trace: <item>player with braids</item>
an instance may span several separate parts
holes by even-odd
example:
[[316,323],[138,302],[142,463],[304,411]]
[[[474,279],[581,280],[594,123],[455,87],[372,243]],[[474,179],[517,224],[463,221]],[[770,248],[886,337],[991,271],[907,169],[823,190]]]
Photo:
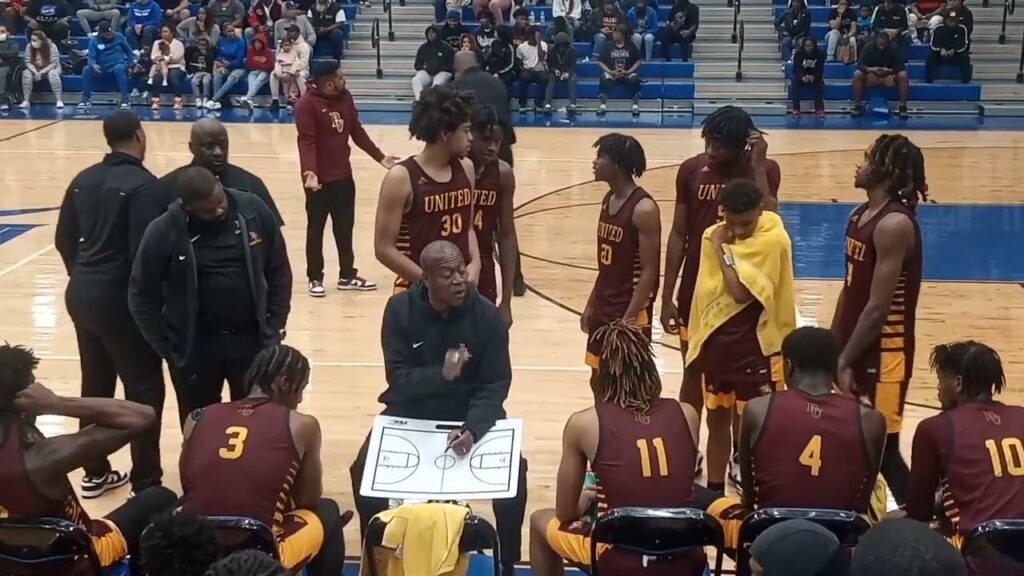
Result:
[[207,570],[222,554],[211,524],[208,520],[189,512],[178,512],[157,518],[146,530],[140,544],[141,566],[147,576],[199,576],[205,574]]
[[[970,340],[938,345],[932,350],[930,360],[938,380],[938,396],[943,412],[922,421],[915,430],[910,477],[910,495],[906,510],[908,517],[927,523],[933,519],[936,489],[942,488],[944,517],[940,519],[940,526],[948,536],[960,537],[985,521],[1007,518],[1024,518],[1024,446],[1024,407],[1007,405],[994,399],[1005,389],[1006,381],[1001,359],[995,350],[980,342]],[[973,565],[975,574],[1011,574],[1015,568]]]
[[[570,416],[563,433],[563,450],[557,476],[555,509],[537,510],[531,517],[530,557],[533,573],[538,576],[563,575],[563,559],[579,565],[590,565],[590,532],[595,508],[598,515],[612,508],[631,506],[654,507],[693,507],[697,504],[694,488],[698,418],[693,408],[674,399],[660,398],[661,385],[649,337],[634,323],[617,320],[597,329],[602,343],[595,405]],[[599,549],[601,570],[613,574],[644,574],[650,576],[696,576],[704,573],[705,557],[701,549],[669,559],[653,560],[629,551]],[[589,465],[596,478],[596,489],[589,483],[585,485]]]
[[290,573],[280,563],[264,553],[256,550],[245,550],[230,555],[212,565],[205,576],[286,576]]
[[182,508],[203,516],[241,516],[253,518],[270,526],[277,537],[280,561],[288,570],[297,571],[304,567],[310,576],[335,576],[343,569],[345,551],[342,530],[352,512],[342,516],[337,502],[322,497],[323,487],[320,454],[322,439],[319,424],[315,418],[297,411],[309,381],[310,363],[302,353],[288,345],[275,345],[259,351],[246,376],[247,398],[233,402],[213,405],[193,412],[187,420],[184,431],[185,441],[180,460],[180,470],[184,492]]
[[419,280],[423,274],[419,262],[422,251],[430,243],[439,240],[450,241],[459,248],[467,262],[468,280],[476,284],[480,276],[481,260],[475,225],[474,193],[476,170],[468,156],[472,139],[471,116],[474,99],[472,93],[446,85],[425,89],[413,106],[409,126],[410,135],[424,143],[423,151],[397,164],[388,171],[381,186],[375,222],[374,241],[376,258],[396,274],[395,291],[400,293]]
[[838,382],[841,389],[868,399],[886,418],[888,434],[881,470],[898,505],[905,506],[908,492],[909,470],[899,450],[899,437],[906,394],[913,368],[916,312],[922,273],[922,238],[916,215],[917,201],[928,199],[923,155],[917,146],[903,135],[882,135],[864,152],[864,161],[857,169],[854,185],[867,192],[867,202],[854,209],[849,218],[845,242],[846,278],[838,300],[832,328],[839,339],[841,350],[838,362]]

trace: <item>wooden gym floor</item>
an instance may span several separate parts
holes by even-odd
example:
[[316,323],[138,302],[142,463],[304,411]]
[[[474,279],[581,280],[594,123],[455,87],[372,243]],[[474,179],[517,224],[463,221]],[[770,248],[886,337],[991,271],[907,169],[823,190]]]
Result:
[[[517,222],[526,278],[533,291],[514,301],[511,352],[515,375],[507,408],[510,415],[525,418],[531,509],[553,506],[553,486],[564,419],[591,401],[583,358],[585,340],[574,312],[583,308],[594,274],[593,229],[603,189],[591,182],[592,143],[603,130],[575,128],[523,128],[516,146]],[[918,347],[910,401],[935,406],[935,382],[926,365],[931,346],[953,339],[976,338],[993,345],[1003,356],[1010,387],[1006,400],[1021,402],[1024,356],[1024,264],[1018,251],[1024,234],[1024,198],[1016,181],[1024,135],[1011,132],[925,132],[910,133],[926,151],[928,178],[936,205],[921,209],[926,245],[926,277],[943,279],[924,283],[919,310]],[[324,431],[325,494],[352,508],[348,467],[379,408],[375,398],[385,385],[379,343],[380,318],[389,290],[357,295],[330,290],[327,299],[315,300],[306,295],[304,273],[304,214],[293,128],[289,125],[230,124],[231,160],[263,177],[283,213],[295,281],[288,340],[314,361],[312,381],[302,409],[318,417]],[[3,318],[3,341],[31,346],[43,358],[37,377],[60,393],[75,395],[80,383],[75,336],[62,299],[67,277],[52,244],[58,205],[73,174],[100,159],[106,148],[97,121],[11,121],[0,122],[0,314]],[[860,202],[864,194],[852,187],[854,169],[877,131],[773,131],[768,135],[769,155],[780,162],[783,176],[780,197],[795,246],[799,310],[805,322],[829,325],[839,289],[847,203]],[[660,202],[665,229],[670,225],[676,165],[703,147],[697,130],[641,129],[629,131],[646,146],[649,170],[641,182]],[[373,259],[372,234],[375,201],[384,171],[359,150],[353,158],[357,184],[356,256],[361,273],[387,287],[393,278]],[[146,165],[159,176],[189,161],[187,123],[146,123],[149,147]],[[180,491],[177,463],[180,446],[173,392],[169,385],[162,442],[166,486]],[[385,152],[403,156],[419,151],[402,126],[367,126],[368,131]],[[658,346],[666,396],[678,393],[682,361],[674,349]],[[104,513],[128,497],[126,488],[86,505],[92,514]],[[907,458],[913,426],[934,409],[911,406],[902,442]],[[328,280],[338,272],[332,241],[325,241]],[[48,420],[50,430],[74,429],[74,422]],[[124,470],[130,465],[126,449],[113,458]],[[356,551],[357,531],[348,531],[349,553]]]

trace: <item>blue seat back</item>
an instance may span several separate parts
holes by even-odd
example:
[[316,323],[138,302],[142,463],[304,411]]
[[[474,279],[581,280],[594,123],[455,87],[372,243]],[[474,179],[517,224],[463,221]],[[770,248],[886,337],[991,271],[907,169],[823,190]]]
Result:
[[0,519],[0,574],[7,576],[29,576],[59,574],[63,576],[97,576],[101,573],[98,559],[94,551],[90,536],[76,524],[62,519],[40,518],[36,519],[22,518]]

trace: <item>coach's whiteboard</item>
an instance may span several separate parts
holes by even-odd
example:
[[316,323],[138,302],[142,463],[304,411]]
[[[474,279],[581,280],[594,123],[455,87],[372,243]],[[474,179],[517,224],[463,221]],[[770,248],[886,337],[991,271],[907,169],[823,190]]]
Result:
[[363,496],[407,500],[485,500],[511,498],[517,494],[522,440],[522,419],[499,420],[489,432],[476,442],[467,455],[460,456],[447,449],[449,432],[462,426],[462,422],[447,422],[378,416],[374,419],[360,491]]

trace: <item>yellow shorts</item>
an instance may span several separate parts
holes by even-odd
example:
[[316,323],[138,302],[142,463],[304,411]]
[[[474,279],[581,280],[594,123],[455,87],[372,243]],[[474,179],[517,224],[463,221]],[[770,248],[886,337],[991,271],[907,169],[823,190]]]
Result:
[[128,545],[119,528],[112,522],[102,518],[92,520],[89,531],[93,546],[102,567],[107,568],[116,564],[128,556]]
[[405,279],[399,276],[395,279],[394,283],[393,296],[407,291],[410,285]]
[[[546,527],[546,540],[551,549],[564,559],[581,566],[591,566],[591,560],[589,526],[581,522],[575,523],[563,531],[560,521],[554,517]],[[598,556],[604,553],[610,546],[600,543],[597,548]],[[579,530],[573,530],[578,526]]]
[[282,533],[278,535],[278,550],[281,563],[284,567],[290,570],[305,566],[320,550],[324,541],[324,530],[322,524],[313,511],[302,509],[297,509],[284,514],[284,519],[282,525]]

